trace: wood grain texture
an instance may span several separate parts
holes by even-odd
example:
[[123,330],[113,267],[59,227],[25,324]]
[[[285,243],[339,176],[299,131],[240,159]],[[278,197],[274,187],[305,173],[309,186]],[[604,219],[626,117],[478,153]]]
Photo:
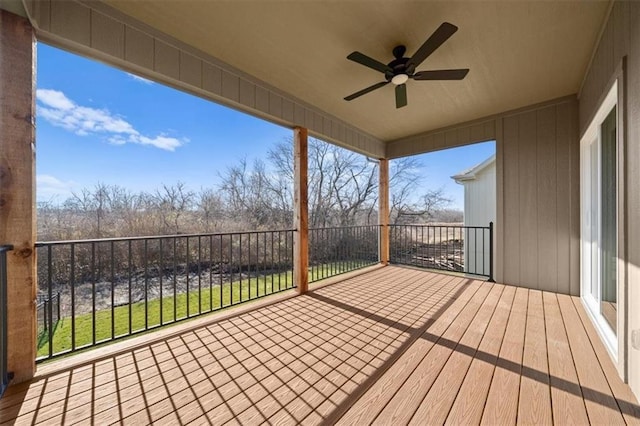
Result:
[[493,316],[478,348],[478,354],[474,357],[449,413],[446,419],[446,424],[454,425],[463,424],[479,424],[481,420],[495,368],[504,337],[516,291],[515,287],[506,287],[503,291]]
[[599,365],[598,359],[593,350],[592,343],[589,339],[575,307],[570,297],[565,295],[558,295],[558,300],[561,312],[566,329],[572,354],[590,422],[594,424],[626,424],[612,395],[605,376]]
[[[401,359],[395,362],[385,375],[376,382],[349,410],[337,423],[343,425],[356,424],[366,424],[372,422],[395,395],[433,347],[435,343],[432,339],[420,338],[403,354]],[[457,297],[450,304],[437,318],[432,318],[428,324],[427,332],[433,335],[440,335],[453,324],[470,299],[478,290],[480,286],[478,282],[473,282]]]
[[294,230],[294,269],[293,273],[294,279],[294,283],[297,287],[298,294],[304,294],[308,289],[308,235],[309,231],[308,222],[308,149],[307,128],[294,128]]
[[640,406],[632,402],[636,399],[631,390],[631,389],[620,380],[618,372],[613,363],[609,354],[600,342],[600,338],[592,324],[585,310],[583,309],[580,298],[572,296],[572,300],[588,336],[600,365],[618,405],[619,406],[627,424],[640,424]]
[[467,373],[469,367],[477,352],[478,347],[489,323],[495,311],[496,306],[504,289],[502,285],[493,285],[484,302],[451,355],[423,400],[411,419],[410,424],[416,425],[427,424],[443,424],[445,421]]
[[35,219],[35,129],[34,125],[35,103],[35,39],[33,29],[27,20],[0,9],[0,135],[0,222],[0,243],[14,245],[14,250],[7,253],[7,368],[15,374],[14,382],[19,382],[30,379],[35,371],[36,326],[34,301],[36,293],[36,259],[34,244],[36,236]]
[[545,327],[547,335],[547,348],[553,417],[554,423],[565,424],[588,424],[588,418],[571,353],[562,316],[559,307],[556,294],[544,292],[543,297]]
[[379,194],[378,198],[379,220],[380,230],[379,255],[379,259],[382,264],[387,265],[389,261],[389,159],[379,159]]
[[548,367],[546,338],[544,318],[544,311],[541,292],[536,290],[529,290],[529,298],[524,349],[522,365],[523,371],[531,373],[524,374],[521,380],[520,389],[518,417],[518,423],[525,424],[552,424],[552,417]]
[[487,399],[482,416],[481,423],[485,425],[508,424],[515,424],[518,410],[520,382],[522,370],[522,357],[524,344],[528,299],[528,290],[519,287],[516,291],[508,323],[491,383]]
[[[585,423],[578,407],[593,406],[588,419],[595,424],[599,404],[608,402],[599,389],[613,389],[612,406],[606,408],[607,422],[624,419],[631,424],[640,420],[637,403],[617,376],[605,352],[579,303],[553,294],[402,267],[387,266],[285,299],[206,321],[156,340],[130,345],[127,349],[57,370],[49,365],[49,374],[10,388],[0,402],[0,423],[23,424],[121,423],[126,424],[369,424],[375,422],[387,424],[386,416],[392,409],[398,424],[414,421],[460,424],[512,424],[525,421],[526,411],[544,423],[536,413],[552,411],[554,424]],[[537,387],[546,387],[546,397],[532,401],[524,394]],[[537,356],[541,353],[549,356],[549,377]]]
[[485,284],[472,298],[467,304],[457,319],[441,336],[442,342],[439,337],[433,349],[429,352],[430,356],[424,358],[420,364],[406,381],[402,387],[380,413],[373,423],[381,425],[394,424],[405,424],[409,422],[420,405],[452,353],[455,347],[474,318],[491,289],[491,285]]

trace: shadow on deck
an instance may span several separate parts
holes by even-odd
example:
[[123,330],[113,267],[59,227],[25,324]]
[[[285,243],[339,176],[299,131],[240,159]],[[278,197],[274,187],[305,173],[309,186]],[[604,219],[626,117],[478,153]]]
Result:
[[128,342],[129,348],[77,366],[53,371],[24,384],[11,386],[0,403],[0,422],[31,423],[171,423],[175,424],[274,423],[414,424],[468,423],[640,423],[640,408],[628,387],[622,383],[577,298],[413,269],[389,266],[311,291],[307,295],[276,301],[225,318],[178,326],[181,331],[146,343]]

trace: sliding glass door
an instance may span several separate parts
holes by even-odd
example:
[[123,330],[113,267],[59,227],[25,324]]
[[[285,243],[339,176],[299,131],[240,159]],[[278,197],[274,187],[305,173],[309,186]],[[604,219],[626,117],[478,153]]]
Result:
[[582,297],[588,310],[611,352],[616,356],[617,348],[618,244],[618,164],[617,111],[616,102],[617,85],[613,87],[610,94],[604,102],[581,142],[581,289]]
[[601,212],[600,225],[600,238],[601,242],[600,257],[600,313],[612,328],[616,332],[617,304],[617,169],[616,110],[615,106],[601,125],[600,150],[600,159],[599,163],[601,171],[600,182],[600,208]]

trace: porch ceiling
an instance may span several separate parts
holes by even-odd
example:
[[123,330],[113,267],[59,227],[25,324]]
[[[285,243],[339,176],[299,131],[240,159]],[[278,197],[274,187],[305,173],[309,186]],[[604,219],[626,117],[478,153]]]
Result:
[[[515,2],[315,1],[296,2],[286,1],[154,1],[104,0],[111,6],[183,42],[193,46],[316,107],[342,119],[383,141],[389,141],[578,92],[608,8],[609,1],[540,2],[522,1]],[[382,80],[382,75],[345,59],[350,52],[358,50],[383,62],[389,62],[394,45],[405,44],[411,55],[444,20],[459,26],[459,31],[422,64],[421,69],[470,68],[470,73],[463,82],[408,82],[409,106],[395,109],[393,88],[388,86],[351,102],[343,101],[344,96]]]

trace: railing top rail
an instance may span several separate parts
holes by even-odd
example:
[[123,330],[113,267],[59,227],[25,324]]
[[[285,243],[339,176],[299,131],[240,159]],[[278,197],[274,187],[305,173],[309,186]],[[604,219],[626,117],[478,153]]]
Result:
[[0,245],[0,253],[10,251],[14,249],[13,245],[8,245],[8,244],[6,245]]
[[40,247],[56,245],[77,244],[98,243],[109,242],[132,241],[155,240],[161,239],[180,238],[211,237],[234,235],[261,234],[284,232],[291,232],[296,231],[293,229],[279,229],[275,230],[247,231],[217,233],[183,234],[160,235],[110,238],[85,239],[50,241],[43,242],[41,241],[35,243],[35,247]]
[[360,228],[377,227],[381,226],[382,225],[374,224],[370,224],[372,225],[353,225],[343,226],[323,227],[319,227],[309,228],[309,231],[327,230],[346,229]]
[[418,227],[449,228],[453,228],[476,229],[483,229],[487,230],[491,228],[488,226],[472,226],[460,225],[450,224],[452,225],[444,224],[439,224],[435,225],[427,224],[390,224],[389,227]]

